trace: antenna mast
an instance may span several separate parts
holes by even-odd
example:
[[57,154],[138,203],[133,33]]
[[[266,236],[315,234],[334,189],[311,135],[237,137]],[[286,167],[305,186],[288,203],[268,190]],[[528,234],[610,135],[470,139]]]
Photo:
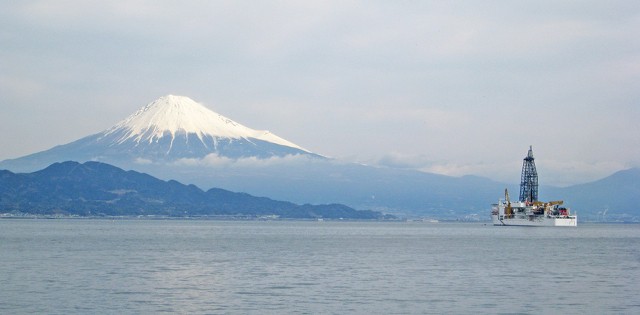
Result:
[[538,201],[538,177],[536,169],[533,155],[532,150],[532,146],[530,146],[527,156],[524,158],[523,163],[521,178],[520,189],[520,193],[519,200],[522,201],[533,202]]

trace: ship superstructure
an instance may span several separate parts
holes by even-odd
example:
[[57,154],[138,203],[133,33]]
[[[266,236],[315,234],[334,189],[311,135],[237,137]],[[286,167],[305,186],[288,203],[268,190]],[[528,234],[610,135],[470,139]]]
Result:
[[506,188],[504,199],[500,199],[498,203],[492,205],[492,220],[494,225],[525,226],[577,226],[577,215],[571,214],[568,208],[562,207],[563,201],[558,201],[542,202],[538,201],[538,177],[533,156],[532,147],[530,147],[527,155],[523,161],[522,173],[521,177],[519,201],[511,202]]

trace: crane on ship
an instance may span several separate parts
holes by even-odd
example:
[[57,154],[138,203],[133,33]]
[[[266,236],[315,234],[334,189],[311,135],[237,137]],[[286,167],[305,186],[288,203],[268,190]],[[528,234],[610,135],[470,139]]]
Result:
[[512,209],[508,191],[508,189],[505,189],[505,200],[507,204],[507,205],[505,209],[505,217],[510,218],[513,216],[513,209]]

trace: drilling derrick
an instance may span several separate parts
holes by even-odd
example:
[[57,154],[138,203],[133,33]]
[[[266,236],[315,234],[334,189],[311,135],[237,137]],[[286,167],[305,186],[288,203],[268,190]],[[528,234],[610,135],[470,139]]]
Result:
[[521,178],[520,189],[520,193],[519,200],[522,201],[533,202],[538,201],[538,178],[531,145],[527,155],[528,156],[524,158],[523,163]]

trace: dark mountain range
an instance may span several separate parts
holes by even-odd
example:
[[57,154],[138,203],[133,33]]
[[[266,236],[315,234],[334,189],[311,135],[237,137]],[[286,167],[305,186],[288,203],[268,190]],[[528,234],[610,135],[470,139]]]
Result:
[[16,174],[6,170],[0,171],[0,213],[15,212],[38,214],[63,214],[87,216],[150,215],[181,216],[205,216],[218,215],[241,216],[259,216],[276,215],[282,218],[379,219],[383,217],[380,213],[372,211],[358,211],[340,204],[318,205],[302,205],[218,189],[211,189],[206,192],[193,185],[184,185],[176,181],[163,181],[146,174],[133,171],[126,171],[107,164],[96,162],[87,162],[83,164],[75,162],[65,162],[54,164],[40,171],[24,174]]

